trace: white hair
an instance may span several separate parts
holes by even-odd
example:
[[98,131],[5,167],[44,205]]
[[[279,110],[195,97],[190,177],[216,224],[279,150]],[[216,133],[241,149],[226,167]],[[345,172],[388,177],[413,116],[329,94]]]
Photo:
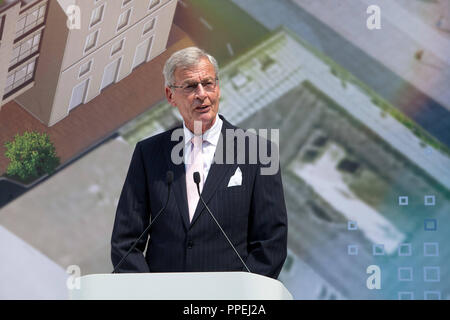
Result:
[[174,52],[166,62],[164,66],[163,71],[165,86],[169,86],[174,85],[174,73],[177,68],[184,68],[193,66],[199,63],[201,59],[206,57],[214,67],[216,77],[218,77],[218,70],[219,72],[218,64],[215,58],[202,49],[195,47],[188,47]]

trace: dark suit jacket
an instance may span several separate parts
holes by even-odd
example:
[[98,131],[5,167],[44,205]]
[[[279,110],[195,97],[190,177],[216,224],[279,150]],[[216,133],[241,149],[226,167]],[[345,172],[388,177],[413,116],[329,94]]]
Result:
[[[245,270],[241,262],[201,202],[197,206],[192,222],[189,222],[185,177],[185,163],[175,164],[171,161],[171,149],[181,141],[170,141],[173,129],[139,142],[136,146],[118,204],[111,241],[111,254],[113,265],[117,265],[120,260],[148,225],[152,215],[156,214],[163,206],[168,195],[168,188],[166,182],[166,174],[170,169],[175,175],[167,208],[151,228],[149,241],[145,235],[120,267],[118,272],[189,272],[212,271],[241,271]],[[202,191],[202,197],[246,263],[251,272],[275,278],[279,275],[287,254],[287,217],[280,170],[274,175],[261,175],[260,168],[263,166],[258,159],[258,164],[250,164],[247,155],[245,164],[238,164],[236,158],[237,152],[234,152],[235,158],[234,164],[218,164],[213,161]],[[227,187],[231,176],[235,173],[238,165],[242,172],[242,186]],[[237,129],[220,116],[223,121],[222,132],[223,139],[216,148],[223,148],[227,145],[225,129]],[[274,147],[265,140],[268,148]],[[248,154],[249,149],[247,140],[246,148]],[[233,145],[236,151],[236,138]],[[145,257],[143,253],[146,247]]]

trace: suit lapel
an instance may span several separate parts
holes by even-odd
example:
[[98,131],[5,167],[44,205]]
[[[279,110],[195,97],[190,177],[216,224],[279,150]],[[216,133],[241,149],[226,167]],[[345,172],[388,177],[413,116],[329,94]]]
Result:
[[[207,204],[211,199],[221,182],[226,177],[228,172],[234,167],[236,167],[236,163],[230,164],[225,164],[225,159],[227,159],[226,152],[226,129],[234,129],[236,128],[226,121],[223,117],[219,115],[223,122],[221,132],[221,136],[218,144],[216,148],[216,153],[219,148],[222,148],[223,152],[223,164],[212,163],[206,180],[201,193],[202,197]],[[200,199],[196,208],[190,227],[192,227],[195,222],[205,208]],[[234,157],[236,157],[236,150],[234,150]],[[236,148],[236,144],[234,143],[234,148]]]
[[[180,164],[175,164],[172,160],[171,154],[174,147],[179,143],[184,143],[184,138],[182,135],[181,140],[177,141],[172,141],[170,140],[166,147],[164,152],[169,168],[174,174],[174,179],[172,185],[175,197],[179,212],[181,215],[184,226],[186,231],[188,229],[190,224],[189,219],[189,213],[187,199],[186,183],[185,170],[185,165],[183,160]],[[181,155],[183,158],[183,148],[181,151]]]

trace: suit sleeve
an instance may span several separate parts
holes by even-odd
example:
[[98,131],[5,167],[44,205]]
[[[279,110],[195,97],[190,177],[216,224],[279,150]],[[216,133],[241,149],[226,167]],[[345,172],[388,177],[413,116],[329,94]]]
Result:
[[[249,254],[247,260],[247,264],[251,272],[260,274],[277,279],[287,255],[287,215],[278,156],[277,155],[278,171],[274,174],[261,174],[261,168],[266,166],[260,165],[256,173],[256,177],[254,183],[250,210],[248,240],[248,246]],[[277,147],[271,144],[272,150]]]
[[[141,144],[139,142],[135,148],[127,175],[120,197],[116,213],[111,241],[111,257],[114,268],[131,247],[148,225],[150,218],[147,182],[141,148]],[[117,272],[150,272],[149,268],[143,253],[145,249],[148,235],[144,235],[133,250],[119,268]]]

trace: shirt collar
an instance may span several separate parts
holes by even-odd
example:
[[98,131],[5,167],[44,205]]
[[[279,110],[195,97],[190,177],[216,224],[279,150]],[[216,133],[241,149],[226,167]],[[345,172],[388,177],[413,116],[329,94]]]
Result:
[[[206,141],[211,144],[216,146],[220,137],[223,122],[218,115],[219,114],[216,114],[216,118],[213,126],[209,129],[203,133],[202,137],[203,141]],[[194,134],[185,126],[185,122],[183,120],[183,128],[185,140],[185,145],[186,145],[191,142],[192,137],[193,138]]]

